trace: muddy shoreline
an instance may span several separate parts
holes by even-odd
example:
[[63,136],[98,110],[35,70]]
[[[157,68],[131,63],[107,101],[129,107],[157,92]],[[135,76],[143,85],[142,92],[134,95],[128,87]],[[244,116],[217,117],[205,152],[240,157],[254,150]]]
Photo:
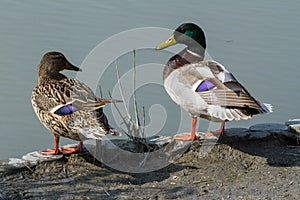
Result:
[[38,163],[35,165],[13,170],[1,171],[0,188],[0,199],[124,199],[283,199],[300,199],[300,148],[294,138],[285,133],[276,132],[262,138],[244,137],[244,138],[228,136],[229,134],[220,137],[217,143],[208,154],[206,148],[211,148],[203,145],[203,141],[194,141],[186,153],[173,163],[162,169],[153,172],[136,174],[120,172],[105,166],[96,160],[87,152],[75,155],[65,156],[58,160]]

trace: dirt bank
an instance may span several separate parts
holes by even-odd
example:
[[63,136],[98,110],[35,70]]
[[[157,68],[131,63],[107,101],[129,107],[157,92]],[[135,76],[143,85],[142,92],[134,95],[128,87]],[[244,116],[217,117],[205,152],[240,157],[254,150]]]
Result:
[[7,172],[2,172],[0,183],[0,199],[109,199],[283,199],[300,199],[300,147],[296,145],[294,140],[277,134],[273,134],[263,139],[238,138],[225,136],[221,137],[218,142],[208,154],[204,156],[207,147],[203,146],[201,141],[195,141],[186,153],[175,162],[167,167],[154,172],[143,174],[132,174],[124,173],[108,168],[97,162],[87,153],[77,155],[65,156],[59,160],[48,162],[42,162],[31,168],[24,168]]

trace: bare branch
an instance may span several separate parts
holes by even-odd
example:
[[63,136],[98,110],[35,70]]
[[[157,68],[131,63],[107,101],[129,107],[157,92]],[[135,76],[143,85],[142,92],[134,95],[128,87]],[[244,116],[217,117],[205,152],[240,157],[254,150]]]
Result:
[[120,93],[123,103],[124,107],[126,111],[126,113],[128,117],[130,120],[130,121],[134,122],[133,121],[130,115],[128,108],[127,108],[125,99],[123,94],[123,90],[120,82],[120,74],[119,69],[117,63],[116,66],[117,76],[119,88]]
[[144,139],[145,137],[145,131],[144,133],[145,127],[145,108],[143,105],[142,109],[143,113],[143,120],[142,131],[142,135]]
[[[120,110],[114,102],[113,103],[118,113],[122,119],[123,122],[120,124],[125,124],[127,131],[127,132],[121,127],[120,127],[122,130],[128,137],[130,139],[135,143],[137,148],[139,152],[143,152],[147,151],[150,152],[153,148],[147,144],[147,142],[145,138],[145,110],[144,106],[142,109],[143,113],[143,123],[141,126],[140,121],[140,120],[137,103],[136,94],[136,53],[134,48],[133,53],[133,101],[135,115],[135,119],[132,118],[130,114],[129,110],[125,102],[122,85],[120,79],[120,73],[117,63],[116,66],[117,76],[119,88],[120,93],[126,113],[127,116],[123,116]],[[112,96],[110,92],[109,93],[110,98],[112,98]]]
[[[115,102],[112,102],[118,113],[122,119],[123,120],[122,124],[125,124],[128,130],[130,130],[130,128],[127,122],[126,123],[126,119],[121,113],[121,112],[117,106]],[[120,127],[126,135],[130,138],[132,137],[124,130],[124,129]],[[112,96],[109,90],[108,92],[111,99],[112,97]]]
[[136,52],[134,48],[133,53],[133,98],[134,104],[135,118],[135,122],[136,128],[139,128],[140,124],[139,119],[137,106],[136,95]]
[[98,89],[99,87],[100,97],[103,98],[103,95],[101,85],[99,85]]

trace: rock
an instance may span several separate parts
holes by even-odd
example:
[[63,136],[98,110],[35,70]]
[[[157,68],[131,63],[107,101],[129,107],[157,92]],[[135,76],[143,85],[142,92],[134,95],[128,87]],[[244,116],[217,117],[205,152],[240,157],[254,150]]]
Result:
[[[36,151],[28,153],[26,155],[22,156],[22,159],[25,161],[32,162],[32,163],[36,162],[45,161],[50,161],[57,160],[63,157],[63,155],[62,154],[58,155],[43,155],[39,153]],[[66,147],[65,145],[64,147]]]
[[248,138],[254,139],[259,138],[263,138],[267,137],[271,135],[271,133],[266,131],[262,131],[258,129],[255,130],[255,131],[244,128],[230,128],[225,130],[225,135],[228,137]]
[[225,135],[229,137],[246,137],[249,133],[247,128],[228,128],[230,129],[225,129]]
[[[22,159],[16,158],[8,158],[10,159],[0,160],[0,178],[2,175],[9,174],[10,174],[25,168],[29,168],[33,166],[32,163],[29,162]],[[1,200],[1,197],[0,199]]]
[[22,159],[16,158],[8,158],[10,159],[1,160],[0,163],[0,171],[3,171],[9,169],[13,169],[22,168],[26,166],[28,162]]
[[288,126],[289,131],[296,133],[300,133],[300,119],[292,119],[288,120],[285,124]]
[[296,124],[292,125],[289,125],[289,129],[291,132],[300,133],[300,124]]
[[283,124],[277,123],[265,123],[263,124],[256,124],[250,127],[249,130],[252,131],[261,131],[274,132],[278,132],[287,131],[288,129],[288,127]]
[[300,124],[300,119],[291,119],[285,122],[286,127],[287,126],[293,125],[296,124]]
[[[19,169],[26,168],[31,168],[31,167],[36,165],[38,162],[45,161],[50,161],[57,160],[63,157],[63,155],[44,155],[40,154],[36,151],[25,154],[25,155],[22,156],[22,158],[11,158],[3,160],[0,160],[0,174],[3,173],[9,173]],[[67,146],[63,146],[65,147],[69,146],[68,144]]]
[[248,131],[249,135],[248,137],[252,139],[266,138],[267,137],[271,135],[271,133],[267,131],[251,131],[253,132],[249,132]]

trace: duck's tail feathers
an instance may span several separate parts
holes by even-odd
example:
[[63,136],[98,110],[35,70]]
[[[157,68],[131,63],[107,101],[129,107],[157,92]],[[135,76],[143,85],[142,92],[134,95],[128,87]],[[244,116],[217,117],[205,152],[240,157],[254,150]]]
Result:
[[270,104],[266,103],[262,103],[262,109],[263,113],[264,113],[268,114],[273,112],[273,106]]
[[120,103],[124,101],[110,98],[99,98],[99,100],[105,103]]

